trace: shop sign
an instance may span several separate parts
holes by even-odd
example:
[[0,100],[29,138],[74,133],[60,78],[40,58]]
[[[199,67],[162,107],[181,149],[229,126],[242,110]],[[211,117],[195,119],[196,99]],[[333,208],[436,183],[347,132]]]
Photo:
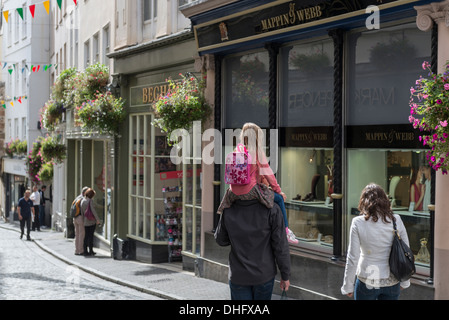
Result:
[[299,147],[328,148],[333,148],[333,127],[288,127],[286,128],[281,128],[281,147]]
[[159,83],[150,85],[134,87],[130,88],[130,96],[131,106],[151,105],[157,101],[160,97],[166,95],[169,90],[169,82]]
[[377,125],[355,126],[346,126],[346,147],[351,148],[376,148],[399,149],[422,149],[423,145],[419,140],[419,130],[413,128],[413,126],[409,124],[405,124],[401,125]]
[[5,158],[3,159],[4,163],[4,172],[7,173],[22,176],[27,176],[25,160],[19,159],[15,159]]
[[361,0],[357,1],[351,0],[328,1],[324,0],[296,0],[286,1],[280,0],[224,17],[221,19],[203,23],[194,26],[195,35],[199,51],[203,51],[251,40],[259,39],[281,33],[331,22],[335,20],[349,18],[355,16],[366,14],[366,8],[371,5],[377,6],[381,9],[404,4],[397,0]]

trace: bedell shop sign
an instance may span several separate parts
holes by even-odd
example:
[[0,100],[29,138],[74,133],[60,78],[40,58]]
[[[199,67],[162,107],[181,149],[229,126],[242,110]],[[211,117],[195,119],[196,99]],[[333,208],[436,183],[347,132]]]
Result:
[[160,83],[144,86],[135,87],[131,88],[131,106],[136,106],[147,105],[155,103],[161,96],[165,96],[169,90],[169,82]]
[[203,51],[240,43],[251,40],[259,39],[273,35],[280,32],[288,32],[320,24],[328,23],[333,21],[359,15],[366,15],[365,11],[368,6],[373,5],[377,6],[381,9],[385,6],[390,7],[403,4],[404,1],[396,0],[341,0],[337,1],[315,0],[293,0],[291,1],[277,1],[253,8],[225,17],[220,21],[205,22],[194,26],[194,31],[198,46],[198,51]]

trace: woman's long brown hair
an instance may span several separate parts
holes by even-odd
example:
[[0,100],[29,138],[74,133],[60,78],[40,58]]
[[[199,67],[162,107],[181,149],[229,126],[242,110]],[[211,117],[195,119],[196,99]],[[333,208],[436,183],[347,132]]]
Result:
[[360,214],[364,216],[366,221],[372,218],[373,222],[377,222],[380,217],[385,223],[389,223],[393,220],[395,220],[391,206],[390,201],[382,187],[374,183],[369,183],[363,190],[361,194],[358,207]]

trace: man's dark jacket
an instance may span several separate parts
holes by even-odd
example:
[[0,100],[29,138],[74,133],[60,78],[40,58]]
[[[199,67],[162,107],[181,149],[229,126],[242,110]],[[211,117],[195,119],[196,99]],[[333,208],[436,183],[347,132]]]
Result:
[[262,284],[267,282],[274,278],[277,272],[276,265],[278,266],[283,280],[289,280],[290,272],[290,258],[288,242],[282,214],[280,207],[276,203],[272,209],[270,209],[263,205],[257,200],[236,200],[231,208],[225,209],[221,217],[215,233],[216,242],[221,246],[226,246],[231,245],[231,249],[229,257],[229,278],[233,284],[249,286]]

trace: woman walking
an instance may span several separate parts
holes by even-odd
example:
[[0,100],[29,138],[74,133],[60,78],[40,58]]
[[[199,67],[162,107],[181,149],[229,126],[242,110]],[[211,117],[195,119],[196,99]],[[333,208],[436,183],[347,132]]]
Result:
[[[363,189],[359,202],[358,208],[360,212],[360,216],[354,218],[351,225],[349,246],[347,255],[343,286],[340,291],[349,297],[359,300],[399,300],[400,290],[410,287],[410,280],[400,282],[390,273],[389,258],[393,240],[393,223],[395,219],[399,235],[408,246],[409,242],[405,227],[399,215],[392,213],[390,202],[384,190],[378,184],[369,184]],[[357,278],[354,284],[355,275]]]

